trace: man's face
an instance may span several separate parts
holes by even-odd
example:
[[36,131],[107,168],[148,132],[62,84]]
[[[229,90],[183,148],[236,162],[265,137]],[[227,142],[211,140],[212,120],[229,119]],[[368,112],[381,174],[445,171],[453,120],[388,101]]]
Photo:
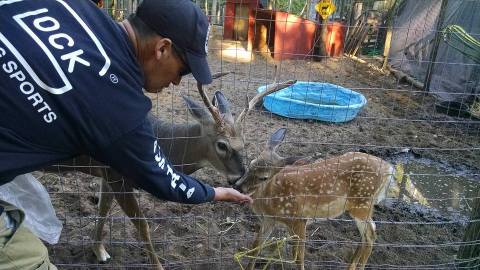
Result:
[[162,39],[157,41],[155,48],[154,55],[150,61],[145,66],[145,89],[149,92],[154,93],[159,92],[164,88],[168,87],[171,84],[177,85],[181,82],[181,77],[186,74],[188,69],[181,52],[177,49],[175,49],[173,43],[168,39]]

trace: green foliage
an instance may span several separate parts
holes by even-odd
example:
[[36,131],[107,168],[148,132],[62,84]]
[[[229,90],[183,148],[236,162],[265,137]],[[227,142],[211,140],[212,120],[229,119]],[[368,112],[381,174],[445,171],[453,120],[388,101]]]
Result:
[[[306,3],[306,1],[312,1],[310,0],[270,0],[267,2],[270,2],[273,8],[273,9],[287,12],[298,15],[300,14]],[[195,2],[201,7],[203,8],[205,5],[205,0],[196,0]],[[217,0],[218,3],[220,7],[224,6],[226,1],[227,0]],[[210,9],[213,2],[214,1],[210,0],[206,0],[207,1]]]
[[[306,3],[306,1],[304,0],[270,0],[274,9],[283,11],[298,15],[300,14],[302,10]],[[306,0],[309,1],[311,0]]]

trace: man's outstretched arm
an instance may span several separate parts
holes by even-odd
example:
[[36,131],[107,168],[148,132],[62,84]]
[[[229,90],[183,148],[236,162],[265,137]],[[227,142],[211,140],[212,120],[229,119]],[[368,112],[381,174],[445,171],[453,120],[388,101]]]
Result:
[[224,188],[222,187],[214,188],[188,175],[186,175],[175,170],[161,150],[154,135],[149,121],[144,121],[141,125],[107,147],[94,154],[95,158],[112,167],[133,182],[133,185],[150,193],[160,199],[177,202],[191,204],[197,204],[212,201],[251,202],[251,198],[231,188]]

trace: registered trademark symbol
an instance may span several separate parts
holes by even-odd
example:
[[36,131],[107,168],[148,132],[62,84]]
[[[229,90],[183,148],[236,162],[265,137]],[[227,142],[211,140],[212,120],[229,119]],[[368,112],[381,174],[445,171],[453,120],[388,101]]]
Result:
[[114,84],[118,83],[118,77],[114,74],[110,74],[110,76],[109,76],[112,83],[116,83]]

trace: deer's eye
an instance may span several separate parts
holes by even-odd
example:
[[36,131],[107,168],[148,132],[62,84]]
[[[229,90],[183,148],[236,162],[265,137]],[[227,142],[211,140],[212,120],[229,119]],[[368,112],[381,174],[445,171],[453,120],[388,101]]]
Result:
[[229,151],[228,150],[228,145],[227,147],[226,143],[222,142],[217,142],[217,147],[220,151],[225,152]]

